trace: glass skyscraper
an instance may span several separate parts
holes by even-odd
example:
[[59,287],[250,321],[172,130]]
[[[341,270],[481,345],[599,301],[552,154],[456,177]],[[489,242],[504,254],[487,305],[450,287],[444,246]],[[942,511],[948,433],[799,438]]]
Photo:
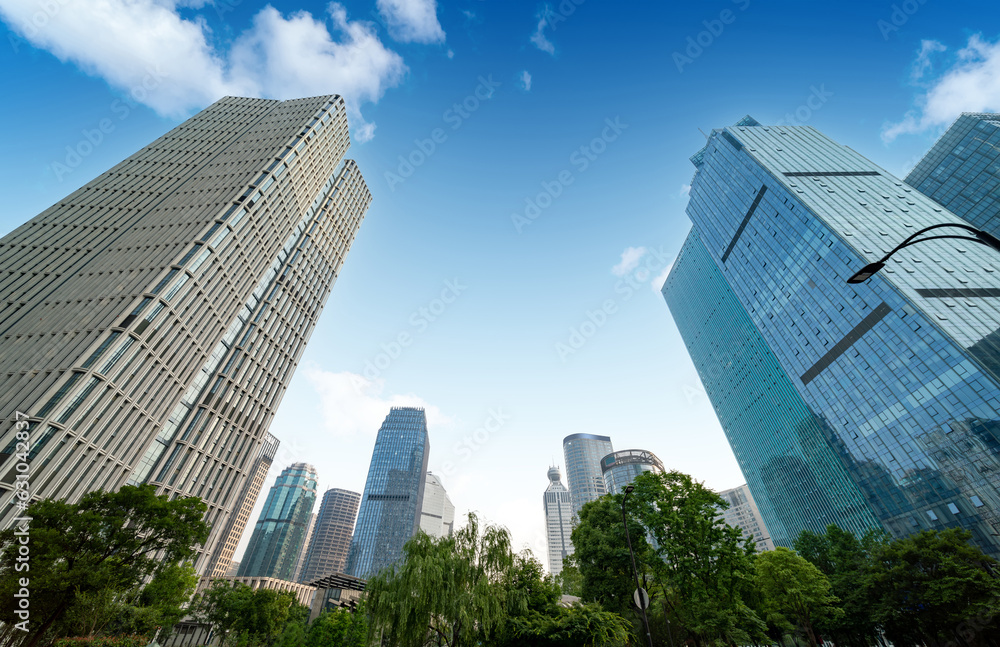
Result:
[[574,547],[571,540],[574,513],[572,505],[571,494],[562,484],[559,469],[554,466],[549,468],[548,475],[549,482],[543,497],[543,505],[546,521],[546,530],[548,553],[548,563],[549,573],[553,575],[559,575],[563,567],[563,559],[574,552]]
[[298,581],[308,584],[332,574],[344,572],[349,548],[353,534],[361,496],[359,493],[331,487],[324,495]]
[[974,226],[1000,237],[1000,114],[980,113],[963,113],[906,177],[906,182]]
[[692,157],[696,169],[687,212],[694,226],[662,290],[775,544],[787,546],[802,529],[821,530],[830,522],[858,533],[879,525],[898,537],[926,528],[966,527],[985,551],[999,556],[1000,492],[995,475],[1000,467],[1000,295],[1000,259],[994,251],[967,241],[937,240],[907,248],[866,284],[848,285],[845,280],[923,226],[958,221],[958,217],[850,149],[837,144],[810,127],[765,127],[747,117],[735,126],[714,131],[705,148]]
[[430,448],[425,413],[422,408],[393,407],[378,431],[347,562],[346,574],[366,578],[395,563],[401,558],[403,545],[416,532],[420,525]]
[[563,441],[564,456],[567,474],[567,481],[571,496],[574,516],[579,517],[579,512],[585,503],[595,500],[607,493],[601,467],[601,459],[613,451],[610,437],[583,433],[568,435]]
[[349,142],[345,102],[333,95],[286,101],[225,97],[0,239],[0,411],[0,527],[6,527],[16,514],[13,411],[29,415],[33,496],[76,501],[95,489],[115,490],[126,484],[150,483],[169,496],[199,496],[206,502],[211,533],[195,563],[200,574],[214,569],[218,544],[229,541],[230,517],[244,505],[269,437],[268,428],[352,243],[371,198],[356,164],[344,158]]
[[607,494],[618,494],[640,474],[649,471],[656,473],[663,473],[665,469],[659,458],[651,452],[645,450],[631,449],[611,453],[601,459],[601,468]]
[[295,463],[283,470],[270,491],[237,572],[237,576],[269,577],[291,581],[302,548],[307,539],[306,533],[316,497],[317,475],[314,466],[304,463]]

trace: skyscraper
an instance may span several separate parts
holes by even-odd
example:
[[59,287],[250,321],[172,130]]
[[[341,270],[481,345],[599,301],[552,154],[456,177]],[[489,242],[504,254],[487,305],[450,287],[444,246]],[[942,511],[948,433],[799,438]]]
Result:
[[269,493],[237,572],[237,576],[269,577],[284,580],[292,580],[299,555],[305,541],[308,523],[316,498],[317,476],[315,468],[307,463],[296,463],[282,470]]
[[1000,114],[980,113],[963,113],[935,144],[907,176],[906,183],[914,187],[975,227],[986,230],[996,236],[1000,236]]
[[432,537],[439,537],[450,536],[453,532],[454,528],[455,508],[440,480],[436,475],[428,472],[426,476],[426,481],[421,514],[420,529]]
[[640,474],[649,471],[662,474],[665,470],[663,464],[655,454],[645,450],[632,449],[613,452],[602,458],[601,467],[607,494],[618,494]]
[[745,484],[738,487],[717,493],[728,503],[728,509],[722,511],[720,515],[725,523],[731,526],[740,528],[745,538],[753,538],[759,552],[774,549],[774,545],[750,491]]
[[573,514],[578,517],[580,510],[585,503],[595,500],[607,493],[601,469],[601,458],[614,451],[609,437],[583,433],[579,433],[564,437],[563,444],[568,486],[572,497]]
[[[343,158],[349,144],[344,101],[335,95],[287,101],[224,97],[0,240],[0,410],[29,414],[33,495],[77,500],[88,491],[149,482],[170,496],[196,495],[206,500],[212,533],[198,557],[196,568],[204,573],[226,531],[261,455],[271,421],[371,199],[355,163]],[[13,498],[13,416],[5,415],[0,434],[0,525],[6,526],[17,513]]]
[[331,487],[324,495],[308,550],[298,581],[307,584],[332,574],[344,572],[361,496],[359,493]]
[[366,578],[397,562],[402,555],[403,544],[419,529],[425,488],[427,467],[430,449],[425,414],[423,408],[393,407],[378,431],[347,562],[346,574]]
[[571,540],[574,514],[570,492],[561,484],[561,477],[558,467],[549,467],[548,474],[549,483],[543,496],[543,505],[546,521],[546,530],[548,550],[548,566],[550,574],[559,575],[563,567],[563,559],[574,552],[574,547]]
[[696,167],[687,212],[695,225],[664,286],[663,292],[775,544],[787,546],[802,529],[822,531],[829,522],[858,533],[879,525],[898,537],[926,528],[965,527],[988,553],[1000,554],[996,538],[1000,492],[994,475],[1000,466],[1000,448],[995,431],[1000,423],[1000,345],[996,340],[1000,314],[1000,259],[993,250],[964,241],[936,240],[909,247],[866,283],[850,286],[845,280],[922,227],[960,219],[879,167],[809,127],[764,127],[748,117],[732,127],[714,131],[706,147],[691,158]]
[[304,538],[295,563],[291,580],[297,582],[301,582],[300,577],[303,571],[303,568],[310,549],[313,537],[313,533],[317,516],[317,512],[313,512],[309,515],[304,534]]

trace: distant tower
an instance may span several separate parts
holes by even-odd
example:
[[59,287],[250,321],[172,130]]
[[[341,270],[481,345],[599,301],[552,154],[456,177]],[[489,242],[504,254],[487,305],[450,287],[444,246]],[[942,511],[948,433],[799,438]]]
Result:
[[317,474],[314,466],[304,463],[295,463],[283,470],[270,491],[238,570],[238,576],[268,577],[290,581],[293,576],[296,562],[304,541],[309,517],[315,502],[317,482]]
[[317,517],[311,541],[297,581],[307,584],[334,573],[344,573],[348,552],[353,534],[361,496],[359,493],[331,487],[324,495]]
[[573,512],[578,518],[580,510],[585,503],[595,500],[607,492],[601,468],[601,459],[613,451],[611,439],[606,436],[579,433],[565,437],[563,443],[567,474],[567,481],[572,499]]
[[425,487],[427,467],[430,449],[425,414],[423,408],[393,407],[378,432],[347,563],[346,574],[366,578],[397,562],[402,555],[403,546],[419,527]]
[[309,516],[304,538],[295,566],[293,574],[292,581],[298,582],[307,556],[310,548],[317,515],[317,513],[311,513]]
[[740,528],[747,539],[752,535],[757,547],[758,551],[773,550],[774,546],[760,513],[747,485],[745,484],[735,488],[718,493],[729,504],[729,508],[721,513],[722,518],[728,525]]
[[618,494],[640,474],[649,471],[662,474],[665,470],[662,463],[654,453],[645,450],[631,449],[611,453],[601,459],[601,467],[607,492],[611,494]]
[[558,467],[549,467],[548,474],[549,483],[543,497],[543,504],[546,520],[546,528],[548,547],[548,560],[549,572],[553,575],[560,575],[563,565],[563,559],[574,552],[571,536],[573,525],[573,510],[570,492],[561,484],[561,476]]
[[455,508],[442,484],[437,476],[428,472],[426,476],[426,482],[421,516],[420,529],[432,537],[439,537],[450,536],[454,529]]

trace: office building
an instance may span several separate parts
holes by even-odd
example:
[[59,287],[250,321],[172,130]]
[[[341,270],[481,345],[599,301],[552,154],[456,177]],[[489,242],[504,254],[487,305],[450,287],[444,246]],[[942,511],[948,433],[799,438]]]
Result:
[[906,177],[906,183],[919,190],[974,227],[988,231],[995,236],[1000,236],[1000,114],[978,113],[963,113]]
[[758,552],[773,550],[774,546],[763,520],[750,492],[748,487],[744,484],[739,487],[719,492],[719,496],[725,500],[728,505],[727,509],[721,512],[720,516],[725,523],[731,526],[740,528],[745,538],[754,540],[757,547]]
[[304,535],[305,538],[296,560],[292,578],[291,579],[296,582],[301,582],[300,577],[303,571],[303,567],[309,552],[313,536],[317,513],[313,512],[309,516]]
[[432,537],[441,537],[450,536],[454,530],[455,508],[440,480],[436,475],[428,472],[426,476],[425,488],[421,513],[420,529]]
[[543,508],[545,515],[548,552],[548,565],[549,573],[553,575],[559,575],[563,567],[563,559],[574,552],[574,547],[571,540],[574,513],[572,505],[571,494],[561,482],[561,475],[557,466],[549,467],[548,474],[549,483],[543,496]]
[[578,517],[580,510],[585,503],[592,501],[606,494],[606,488],[601,468],[601,459],[614,451],[609,437],[583,433],[566,436],[563,441],[564,456],[567,474],[567,483],[571,494],[574,516]]
[[323,96],[287,101],[225,97],[0,239],[0,410],[6,412],[0,428],[0,527],[6,527],[17,513],[14,498],[14,410],[29,415],[33,496],[78,501],[86,492],[148,482],[168,496],[199,496],[206,502],[211,534],[197,556],[196,569],[204,575],[220,541],[226,543],[230,516],[246,504],[247,482],[255,473],[270,424],[371,199],[355,162],[343,159],[349,144],[345,103],[339,96]]
[[330,488],[324,495],[317,517],[310,544],[297,581],[309,583],[331,574],[344,572],[348,553],[355,526],[361,494],[337,488]]
[[611,453],[601,459],[602,474],[605,484],[606,492],[610,494],[618,494],[640,474],[649,471],[656,473],[665,473],[664,465],[654,453],[645,450],[631,449]]
[[789,545],[801,530],[822,531],[831,522],[858,534],[880,526],[896,537],[931,528],[966,527],[985,551],[999,556],[997,510],[1000,500],[995,474],[1000,465],[995,429],[1000,419],[1000,347],[994,334],[1000,325],[1000,260],[995,251],[968,241],[936,240],[909,247],[867,282],[851,285],[846,280],[919,229],[959,218],[847,147],[838,145],[811,127],[764,127],[748,117],[735,126],[714,131],[704,149],[691,158],[696,167],[687,212],[694,226],[662,290],[775,545]]
[[367,578],[396,563],[402,556],[402,547],[420,526],[430,448],[425,413],[422,408],[393,407],[378,431],[348,557],[346,575]]
[[292,580],[300,552],[307,537],[307,528],[316,497],[317,475],[314,466],[304,463],[296,463],[282,470],[269,493],[237,572],[238,576],[274,578],[281,580]]

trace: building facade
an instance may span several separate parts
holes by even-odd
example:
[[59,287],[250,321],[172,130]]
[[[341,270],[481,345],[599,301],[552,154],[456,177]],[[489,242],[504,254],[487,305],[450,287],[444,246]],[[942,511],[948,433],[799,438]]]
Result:
[[361,495],[358,493],[337,488],[330,488],[324,494],[310,543],[298,581],[305,583],[309,583],[331,574],[344,572],[348,553],[355,526]]
[[77,501],[87,491],[148,482],[168,496],[199,496],[206,502],[212,533],[197,557],[196,570],[204,574],[219,542],[225,542],[230,517],[244,504],[272,418],[318,318],[371,199],[355,162],[343,159],[349,144],[345,103],[339,96],[325,96],[286,101],[226,97],[205,109],[0,240],[0,409],[7,412],[0,427],[0,526],[8,526],[17,513],[14,498],[15,411],[28,417],[33,496]]
[[748,539],[753,539],[756,544],[758,552],[773,550],[774,545],[764,522],[748,487],[744,485],[717,493],[728,503],[728,508],[719,514],[726,524],[741,529],[744,537]]
[[426,476],[425,488],[421,514],[420,529],[432,537],[438,537],[450,536],[454,530],[455,508],[440,480],[436,475],[428,472]]
[[957,216],[848,148],[838,145],[810,127],[765,127],[749,118],[713,133],[706,147],[691,158],[696,167],[687,212],[694,226],[664,286],[663,292],[775,544],[788,546],[802,529],[822,532],[829,522],[859,534],[878,526],[899,537],[924,529],[963,526],[986,552],[998,556],[1000,494],[994,474],[1000,463],[1000,445],[994,433],[1000,419],[1000,348],[995,334],[1000,324],[1000,260],[992,250],[965,241],[936,240],[908,248],[865,284],[849,285],[847,279],[922,227],[959,220]]
[[313,512],[309,516],[304,535],[304,539],[293,572],[292,580],[296,582],[301,582],[300,576],[301,576],[305,562],[309,552],[313,536],[317,513]]
[[553,575],[559,575],[563,567],[563,559],[574,552],[574,547],[571,540],[574,514],[572,503],[571,494],[561,482],[561,475],[558,468],[554,466],[549,468],[548,473],[549,483],[543,495],[543,506],[546,522],[546,531],[548,551],[548,565],[549,573]]
[[564,456],[567,474],[567,483],[571,494],[574,516],[578,517],[580,510],[585,503],[593,501],[607,493],[601,467],[601,459],[613,451],[610,437],[583,433],[566,436],[563,441]]
[[666,471],[659,458],[651,452],[645,450],[631,449],[611,453],[601,459],[602,474],[605,484],[606,492],[610,494],[618,494],[641,473],[651,471],[655,473],[662,473]]
[[307,463],[295,463],[282,471],[269,493],[237,572],[240,577],[266,577],[292,581],[299,555],[307,538],[307,529],[316,498],[317,476],[315,468]]
[[401,559],[403,545],[416,532],[420,525],[430,448],[425,413],[422,408],[393,407],[378,431],[347,561],[346,574],[366,579]]
[[1000,114],[982,113],[963,113],[906,177],[905,181],[975,227],[1000,237]]

